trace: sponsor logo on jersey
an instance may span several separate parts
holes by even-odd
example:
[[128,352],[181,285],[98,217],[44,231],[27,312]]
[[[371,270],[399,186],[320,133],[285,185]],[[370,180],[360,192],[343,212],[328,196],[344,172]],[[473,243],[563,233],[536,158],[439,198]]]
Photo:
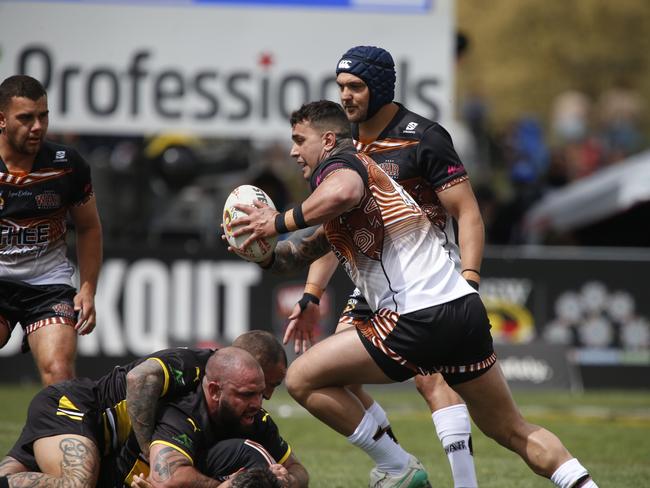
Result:
[[37,208],[42,209],[48,209],[59,208],[61,205],[61,196],[53,191],[48,191],[41,194],[35,196]]
[[7,196],[15,198],[16,197],[28,197],[33,195],[32,191],[26,190],[19,190],[15,191],[8,191]]
[[[13,225],[4,225],[0,222],[0,245],[5,246],[31,246],[41,244],[46,244],[49,240],[50,223],[46,223],[40,224],[34,227],[21,227]],[[36,248],[24,249],[20,253],[26,253],[39,250]]]
[[415,133],[415,130],[418,125],[418,123],[416,122],[409,122],[403,132],[404,133]]
[[399,177],[399,165],[393,162],[393,160],[387,160],[384,162],[379,164],[383,171],[391,177],[391,178],[396,179]]
[[343,59],[339,62],[338,67],[338,69],[349,69],[351,65],[352,61],[348,59]]
[[463,166],[457,165],[450,165],[449,167],[448,165],[447,171],[448,175],[451,175],[460,172],[464,169]]
[[186,434],[181,434],[176,436],[172,436],[173,441],[174,440],[183,446],[187,448],[192,448],[193,443],[191,438]]
[[181,385],[185,385],[185,383],[182,370],[178,370],[172,367],[170,367],[172,374],[174,377],[176,383]]
[[73,319],[75,319],[75,312],[73,306],[68,303],[62,302],[52,306],[52,308],[57,315]]
[[55,154],[55,162],[67,162],[66,153],[66,151],[56,151]]

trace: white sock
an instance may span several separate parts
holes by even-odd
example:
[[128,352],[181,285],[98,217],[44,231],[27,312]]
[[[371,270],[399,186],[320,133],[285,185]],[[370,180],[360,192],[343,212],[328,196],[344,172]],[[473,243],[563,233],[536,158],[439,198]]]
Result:
[[353,434],[347,438],[350,443],[365,451],[375,462],[379,470],[394,475],[400,474],[406,469],[409,459],[409,455],[401,446],[397,444],[387,435],[383,433],[376,439],[372,438],[382,429],[373,416],[367,410],[362,420],[355,430]]
[[446,452],[451,469],[455,488],[474,488],[478,487],[474,465],[471,444],[471,427],[469,415],[466,405],[459,404],[434,411],[432,415],[433,422],[438,436]]
[[589,477],[588,479],[588,471],[580,463],[577,459],[573,458],[561,465],[551,476],[551,480],[558,488],[598,488],[594,481]]
[[389,427],[390,423],[387,417],[387,415],[383,408],[382,408],[375,400],[369,408],[366,411],[371,414],[376,421],[380,427],[384,428]]

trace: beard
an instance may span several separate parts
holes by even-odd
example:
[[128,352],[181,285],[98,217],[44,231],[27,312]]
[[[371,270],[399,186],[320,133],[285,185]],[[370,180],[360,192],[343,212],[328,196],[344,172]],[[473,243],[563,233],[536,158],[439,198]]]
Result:
[[242,415],[238,413],[234,407],[226,400],[222,398],[219,404],[218,416],[220,424],[229,429],[234,429],[240,431],[245,431],[251,427],[242,424]]
[[8,143],[14,152],[18,154],[25,155],[33,155],[37,154],[41,147],[43,143],[44,137],[40,137],[38,144],[34,143],[31,143],[28,136],[21,140],[12,132],[5,129]]
[[[364,122],[367,118],[367,110],[368,112],[367,106],[365,109],[357,105],[352,106],[348,106],[344,107],[344,110],[349,122],[352,123],[359,123]],[[352,110],[348,110],[349,107]]]

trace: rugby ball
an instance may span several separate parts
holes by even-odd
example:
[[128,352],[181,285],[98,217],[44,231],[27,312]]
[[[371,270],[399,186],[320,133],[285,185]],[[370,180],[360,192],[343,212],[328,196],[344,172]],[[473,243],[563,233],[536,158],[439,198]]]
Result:
[[241,258],[254,262],[261,262],[268,258],[272,253],[275,248],[277,241],[277,236],[259,239],[252,243],[246,250],[242,251],[239,249],[244,242],[249,237],[250,233],[245,234],[235,237],[232,234],[235,229],[229,224],[234,220],[247,214],[233,207],[235,203],[251,205],[256,199],[275,209],[275,205],[267,194],[259,188],[251,185],[241,185],[233,190],[229,195],[224,205],[223,214],[223,225],[224,233],[229,244]]

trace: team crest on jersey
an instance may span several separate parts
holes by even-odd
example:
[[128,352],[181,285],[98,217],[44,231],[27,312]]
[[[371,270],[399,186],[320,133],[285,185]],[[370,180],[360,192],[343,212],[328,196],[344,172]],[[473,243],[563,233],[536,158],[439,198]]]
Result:
[[36,204],[39,209],[48,209],[59,208],[61,205],[61,196],[53,191],[48,191],[41,194],[35,196]]
[[61,316],[73,319],[75,318],[75,314],[73,306],[68,303],[61,302],[52,306],[52,308],[58,316]]
[[399,177],[399,165],[393,162],[393,160],[388,160],[379,164],[379,165],[385,173],[389,175],[391,178],[396,179]]
[[66,155],[66,151],[56,151],[55,154],[55,162],[66,162],[67,160]]
[[418,125],[418,123],[416,122],[409,122],[405,128],[403,132],[406,133],[415,133],[415,130]]

